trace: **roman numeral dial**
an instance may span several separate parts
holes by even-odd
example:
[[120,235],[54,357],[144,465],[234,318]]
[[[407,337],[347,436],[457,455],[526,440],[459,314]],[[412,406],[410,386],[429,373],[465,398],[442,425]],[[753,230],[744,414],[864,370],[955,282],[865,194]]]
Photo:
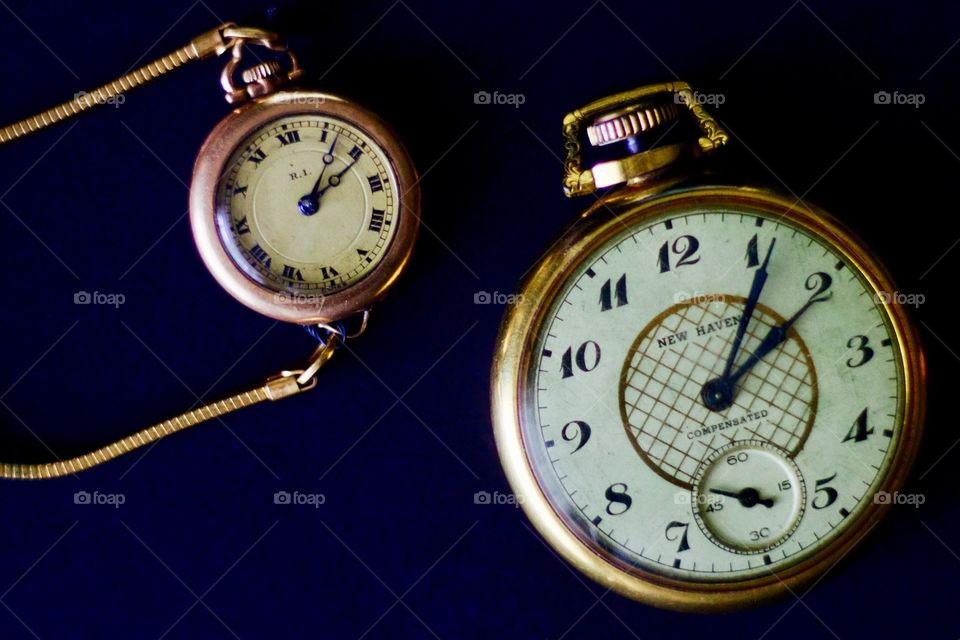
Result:
[[240,144],[225,167],[216,199],[217,228],[223,245],[236,266],[252,281],[270,290],[323,296],[347,288],[377,268],[394,238],[399,207],[396,175],[385,153],[366,132],[342,120],[318,115],[297,115],[274,120],[256,131]]

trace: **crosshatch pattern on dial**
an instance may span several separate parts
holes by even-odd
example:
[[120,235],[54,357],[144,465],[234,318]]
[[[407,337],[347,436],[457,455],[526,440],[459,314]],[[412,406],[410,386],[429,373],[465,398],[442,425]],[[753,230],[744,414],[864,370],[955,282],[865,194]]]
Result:
[[[624,426],[636,451],[654,471],[674,484],[690,489],[697,468],[711,453],[730,442],[751,439],[772,443],[792,456],[802,449],[816,415],[818,393],[815,367],[801,336],[791,329],[788,340],[774,352],[774,357],[759,361],[739,380],[734,405],[722,413],[707,410],[699,396],[704,383],[721,375],[746,300],[739,296],[711,295],[674,305],[648,324],[636,339],[626,359],[620,382],[620,405]],[[758,303],[745,335],[734,369],[757,348],[768,331],[785,320],[775,312]]]

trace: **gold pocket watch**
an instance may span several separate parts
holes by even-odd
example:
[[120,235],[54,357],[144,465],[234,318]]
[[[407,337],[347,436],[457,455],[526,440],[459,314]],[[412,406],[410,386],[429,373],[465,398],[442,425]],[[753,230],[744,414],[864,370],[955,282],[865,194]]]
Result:
[[[727,143],[727,133],[695,100],[689,85],[678,82],[646,87],[600,100],[567,115],[562,126],[567,154],[563,185],[569,197],[620,184],[589,207],[532,271],[503,322],[492,371],[493,420],[499,453],[510,484],[535,527],[562,557],[601,585],[648,604],[682,610],[717,611],[749,606],[808,584],[835,564],[872,529],[887,507],[883,498],[900,488],[917,452],[924,411],[925,369],[917,331],[900,306],[886,303],[896,290],[884,267],[847,228],[822,210],[761,188],[723,184],[702,172],[702,159]],[[581,128],[592,146],[622,151],[584,170],[581,158]]]
[[[0,129],[0,144],[9,141],[114,98],[185,63],[215,55],[229,55],[220,79],[229,104],[242,104],[216,126],[198,153],[190,193],[190,219],[196,245],[207,268],[225,290],[249,308],[274,319],[306,325],[320,344],[302,369],[281,372],[255,388],[181,414],[86,455],[46,464],[0,464],[0,477],[33,479],[65,476],[101,463],[174,432],[258,402],[283,398],[316,387],[316,374],[344,341],[365,331],[371,305],[384,296],[409,260],[419,225],[419,188],[415,167],[399,139],[378,116],[351,101],[321,92],[282,88],[304,75],[297,60],[274,33],[227,23],[195,39],[190,44],[115,81],[40,114]],[[244,53],[251,44],[282,55],[285,61],[270,59],[243,68]]]

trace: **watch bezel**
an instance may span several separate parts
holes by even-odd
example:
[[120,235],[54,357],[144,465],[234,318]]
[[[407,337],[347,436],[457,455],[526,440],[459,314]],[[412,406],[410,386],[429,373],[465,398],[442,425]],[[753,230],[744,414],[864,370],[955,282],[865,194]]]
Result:
[[[500,458],[511,487],[533,525],[559,555],[595,581],[630,598],[659,607],[685,611],[727,611],[751,606],[799,590],[810,584],[848,554],[885,514],[890,504],[868,503],[857,517],[856,525],[848,527],[819,551],[782,570],[759,577],[712,583],[675,579],[605,557],[572,530],[551,503],[533,468],[524,445],[523,426],[526,388],[537,335],[552,304],[569,275],[591,252],[628,227],[679,202],[747,205],[780,216],[823,237],[860,271],[876,291],[896,291],[885,268],[853,233],[827,213],[807,204],[800,206],[772,192],[749,187],[713,186],[689,188],[631,203],[631,194],[623,189],[596,203],[551,249],[521,286],[518,302],[509,309],[501,327],[492,369],[491,392],[494,433]],[[894,492],[902,486],[917,454],[925,409],[925,363],[917,330],[901,305],[886,305],[887,314],[896,339],[904,377],[903,425],[889,469],[876,491]],[[609,211],[616,215],[594,215]]]
[[[300,324],[313,324],[334,322],[368,308],[384,296],[408,263],[418,231],[420,220],[419,207],[420,199],[419,180],[412,162],[401,141],[385,122],[369,110],[343,98],[320,92],[298,90],[284,91],[257,99],[233,111],[211,131],[198,154],[190,190],[190,220],[195,243],[204,263],[217,282],[234,298],[252,310],[277,320]],[[272,289],[254,281],[235,264],[223,242],[217,228],[217,191],[227,165],[239,145],[252,133],[274,121],[296,115],[324,116],[343,121],[360,130],[380,147],[396,178],[395,232],[383,256],[373,269],[355,282],[337,291],[319,296],[298,296]]]

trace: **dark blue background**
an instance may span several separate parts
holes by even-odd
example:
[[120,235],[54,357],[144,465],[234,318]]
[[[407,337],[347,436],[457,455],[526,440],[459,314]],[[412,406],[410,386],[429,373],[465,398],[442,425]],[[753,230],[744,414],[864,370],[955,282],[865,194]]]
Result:
[[[0,484],[0,633],[4,637],[244,638],[281,637],[379,638],[667,638],[709,633],[711,637],[856,638],[876,634],[955,638],[960,512],[956,506],[957,422],[942,397],[958,368],[954,308],[959,229],[956,193],[960,123],[957,117],[960,25],[948,2],[673,2],[404,2],[295,3],[277,13],[275,26],[292,35],[314,86],[357,99],[383,115],[405,139],[423,175],[425,229],[410,269],[375,313],[368,333],[322,372],[320,388],[308,395],[239,412],[77,477],[54,482]],[[735,135],[728,162],[776,186],[822,204],[853,225],[892,267],[903,292],[927,296],[917,313],[929,355],[932,392],[928,436],[909,489],[927,497],[922,508],[901,507],[806,596],[740,613],[708,617],[658,611],[605,592],[572,572],[535,537],[520,510],[473,504],[475,491],[507,491],[492,440],[488,414],[488,370],[502,307],[474,305],[476,291],[509,292],[556,234],[587,204],[560,195],[560,122],[564,112],[612,91],[677,76],[727,99],[715,112]],[[198,260],[185,216],[192,161],[206,134],[227,111],[217,84],[218,62],[198,63],[131,94],[120,108],[105,108],[0,149],[0,229],[3,249],[4,355],[0,369],[0,449],[3,460],[45,460],[81,452],[192,406],[258,382],[281,367],[297,365],[312,347],[304,331],[250,313],[220,290]],[[168,51],[221,22],[262,17],[265,3],[213,0],[154,3],[1,1],[2,122],[33,113]],[[273,494],[282,490],[325,494],[322,508],[274,505]],[[120,309],[72,304],[79,290],[124,294]],[[525,94],[521,108],[473,104],[478,90]],[[873,104],[879,90],[925,94],[921,108]],[[73,504],[75,491],[123,494],[120,508]]]

